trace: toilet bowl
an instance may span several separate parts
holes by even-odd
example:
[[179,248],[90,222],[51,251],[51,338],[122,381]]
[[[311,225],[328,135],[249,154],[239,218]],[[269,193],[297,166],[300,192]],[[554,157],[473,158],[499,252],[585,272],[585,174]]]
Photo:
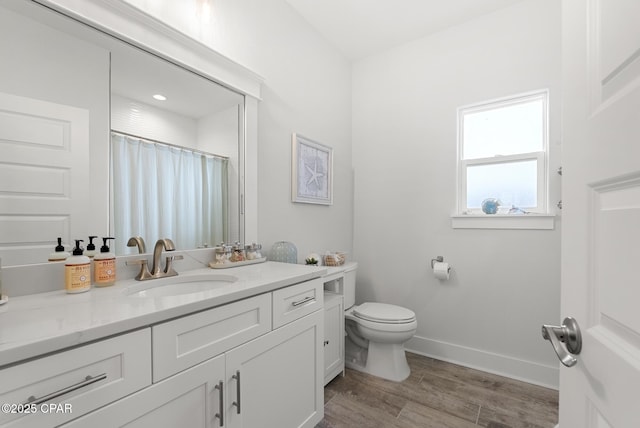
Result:
[[402,381],[410,375],[410,369],[407,362],[403,344],[413,337],[417,328],[417,321],[414,312],[406,308],[390,304],[367,302],[355,306],[355,270],[345,272],[344,294],[345,302],[345,328],[346,332],[345,351],[345,365],[350,368],[393,381]]
[[407,362],[403,344],[416,334],[417,322],[414,313],[408,309],[393,305],[367,302],[351,308],[345,312],[345,326],[347,334],[346,345],[346,363],[347,367],[371,374],[386,379],[394,381],[401,381],[407,378],[411,372]]

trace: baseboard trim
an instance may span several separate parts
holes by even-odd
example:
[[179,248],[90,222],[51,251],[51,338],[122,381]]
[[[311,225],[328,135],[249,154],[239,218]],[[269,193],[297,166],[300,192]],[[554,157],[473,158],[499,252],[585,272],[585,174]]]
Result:
[[548,366],[537,363],[467,347],[435,340],[418,336],[414,336],[404,347],[407,351],[490,373],[499,375],[549,388],[558,390],[559,374],[559,367]]

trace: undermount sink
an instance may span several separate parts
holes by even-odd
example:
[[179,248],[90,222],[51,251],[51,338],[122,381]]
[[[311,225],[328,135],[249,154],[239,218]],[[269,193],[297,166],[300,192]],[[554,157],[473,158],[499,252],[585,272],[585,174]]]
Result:
[[125,289],[124,293],[129,296],[136,297],[164,297],[189,294],[202,292],[226,286],[237,281],[237,277],[232,275],[216,274],[206,274],[178,276],[148,280],[140,282]]

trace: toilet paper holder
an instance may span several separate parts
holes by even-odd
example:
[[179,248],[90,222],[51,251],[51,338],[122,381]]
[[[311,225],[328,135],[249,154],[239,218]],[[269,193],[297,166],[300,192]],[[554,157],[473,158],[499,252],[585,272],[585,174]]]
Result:
[[438,280],[445,281],[449,280],[449,276],[451,271],[451,267],[448,263],[444,263],[444,259],[443,256],[438,256],[431,260],[431,266],[434,275]]
[[436,258],[432,259],[431,260],[431,268],[433,269],[436,262],[444,262],[444,260],[443,256],[437,256]]

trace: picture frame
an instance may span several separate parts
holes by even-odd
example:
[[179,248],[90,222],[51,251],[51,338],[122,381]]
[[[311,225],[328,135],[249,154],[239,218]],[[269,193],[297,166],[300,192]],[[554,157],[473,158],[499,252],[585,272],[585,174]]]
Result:
[[299,134],[292,133],[292,173],[291,180],[292,202],[327,205],[333,205],[333,149],[330,147],[305,137]]

